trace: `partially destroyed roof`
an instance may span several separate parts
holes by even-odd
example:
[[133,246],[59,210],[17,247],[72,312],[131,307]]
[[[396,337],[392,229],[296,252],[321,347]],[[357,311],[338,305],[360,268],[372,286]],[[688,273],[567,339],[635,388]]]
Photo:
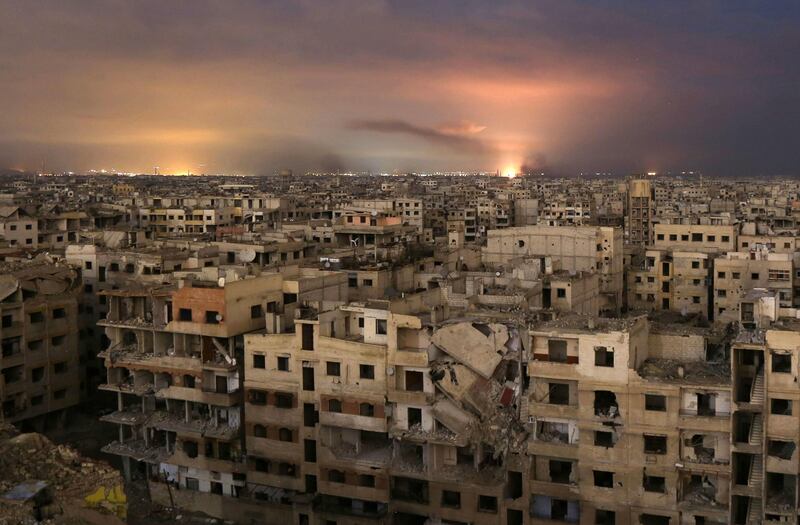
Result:
[[625,331],[630,329],[647,316],[641,315],[623,317],[609,318],[571,313],[557,317],[553,320],[540,322],[533,325],[531,329],[534,331],[565,330],[586,332],[591,333],[603,331]]
[[663,382],[695,384],[710,384],[724,386],[730,386],[731,378],[730,366],[728,362],[684,361],[660,358],[650,358],[645,360],[638,370],[639,375],[647,380]]
[[711,324],[703,317],[697,314],[682,315],[681,313],[672,311],[656,311],[647,313],[651,328],[651,333],[680,335],[723,336],[728,330],[727,325]]

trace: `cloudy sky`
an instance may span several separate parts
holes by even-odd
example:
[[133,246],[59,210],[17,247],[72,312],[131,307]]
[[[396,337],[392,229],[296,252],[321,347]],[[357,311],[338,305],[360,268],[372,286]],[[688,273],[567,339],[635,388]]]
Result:
[[633,2],[552,0],[530,1],[377,1],[357,0],[252,1],[0,0],[0,167],[62,170],[112,169],[147,172],[224,172],[269,173],[277,169],[367,169],[375,171],[502,169],[524,165],[556,172],[697,169],[719,175],[795,174],[800,166],[800,2],[680,1]]

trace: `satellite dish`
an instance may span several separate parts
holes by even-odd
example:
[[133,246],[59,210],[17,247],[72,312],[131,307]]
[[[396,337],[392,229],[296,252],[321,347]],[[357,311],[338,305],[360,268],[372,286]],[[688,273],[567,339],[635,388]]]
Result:
[[253,262],[256,257],[256,253],[254,249],[248,248],[240,253],[239,256],[240,260],[244,262]]
[[223,315],[218,313],[215,317],[215,318],[217,322],[221,322],[223,319]]
[[218,280],[218,286],[220,287],[224,287],[225,285],[225,279],[224,277],[220,277]]

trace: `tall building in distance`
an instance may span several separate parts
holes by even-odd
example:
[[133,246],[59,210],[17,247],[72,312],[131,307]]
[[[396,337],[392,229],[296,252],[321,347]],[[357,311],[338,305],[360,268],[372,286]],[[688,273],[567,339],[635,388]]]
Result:
[[630,179],[627,183],[626,221],[627,235],[626,242],[631,245],[648,246],[653,243],[653,222],[655,207],[655,194],[652,181],[643,179]]

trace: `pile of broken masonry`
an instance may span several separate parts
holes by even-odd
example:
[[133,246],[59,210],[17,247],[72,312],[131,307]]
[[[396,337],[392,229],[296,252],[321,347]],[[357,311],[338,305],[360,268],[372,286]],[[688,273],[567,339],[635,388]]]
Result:
[[82,457],[73,448],[54,444],[41,434],[33,433],[19,433],[14,426],[0,423],[0,525],[80,523],[121,523],[127,513],[123,481],[119,472],[108,465]]

